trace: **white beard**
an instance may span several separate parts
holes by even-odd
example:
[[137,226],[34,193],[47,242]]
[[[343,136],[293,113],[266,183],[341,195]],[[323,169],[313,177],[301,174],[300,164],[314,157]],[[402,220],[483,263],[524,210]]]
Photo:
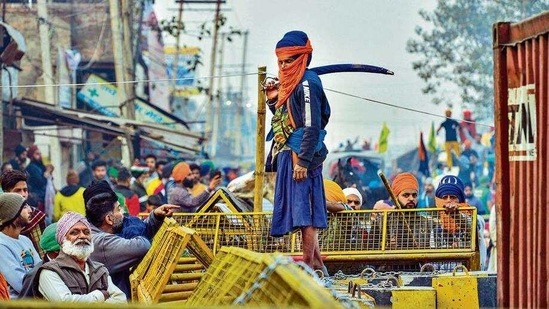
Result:
[[70,256],[73,256],[82,261],[86,261],[91,254],[94,250],[93,242],[88,242],[83,240],[77,241],[74,243],[66,239],[63,242],[61,249],[64,253]]

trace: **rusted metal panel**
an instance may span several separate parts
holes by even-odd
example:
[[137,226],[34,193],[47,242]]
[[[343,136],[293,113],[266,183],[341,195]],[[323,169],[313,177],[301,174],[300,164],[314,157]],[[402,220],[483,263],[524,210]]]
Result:
[[497,208],[498,286],[498,305],[505,307],[547,307],[549,295],[548,285],[549,245],[547,211],[549,196],[548,165],[549,153],[549,11],[518,23],[496,23],[493,28],[494,79],[495,87],[496,150],[497,154],[496,173],[497,192],[496,197]]

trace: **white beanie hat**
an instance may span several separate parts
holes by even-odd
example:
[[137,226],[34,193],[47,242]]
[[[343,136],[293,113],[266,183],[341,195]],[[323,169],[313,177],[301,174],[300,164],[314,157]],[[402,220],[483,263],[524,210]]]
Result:
[[342,189],[346,197],[350,195],[355,195],[359,198],[360,204],[361,205],[363,204],[363,200],[362,196],[358,190],[358,189],[352,187],[348,188]]

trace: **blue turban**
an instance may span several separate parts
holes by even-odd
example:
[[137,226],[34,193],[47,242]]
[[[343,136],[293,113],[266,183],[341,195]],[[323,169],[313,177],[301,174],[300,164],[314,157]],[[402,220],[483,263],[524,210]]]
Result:
[[[295,30],[293,31],[287,32],[280,41],[276,44],[276,48],[288,47],[299,46],[305,46],[307,45],[308,37],[306,33],[302,31]],[[308,61],[307,60],[307,65],[308,67],[310,63],[312,58],[312,54],[309,54]]]
[[208,173],[212,172],[215,170],[215,166],[213,162],[210,160],[206,160],[205,162],[204,160],[200,166],[200,176],[204,177],[204,176],[208,175]]
[[460,203],[465,202],[464,185],[462,181],[458,177],[451,175],[447,175],[442,178],[435,192],[435,197],[441,198],[446,195],[454,195],[458,197]]

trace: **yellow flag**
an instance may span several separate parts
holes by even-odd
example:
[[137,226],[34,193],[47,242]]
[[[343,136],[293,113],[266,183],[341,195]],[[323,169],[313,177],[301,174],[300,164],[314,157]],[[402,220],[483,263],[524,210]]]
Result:
[[388,138],[390,131],[387,125],[386,126],[386,122],[384,122],[380,134],[378,142],[378,152],[380,153],[384,153],[387,151],[388,143]]

